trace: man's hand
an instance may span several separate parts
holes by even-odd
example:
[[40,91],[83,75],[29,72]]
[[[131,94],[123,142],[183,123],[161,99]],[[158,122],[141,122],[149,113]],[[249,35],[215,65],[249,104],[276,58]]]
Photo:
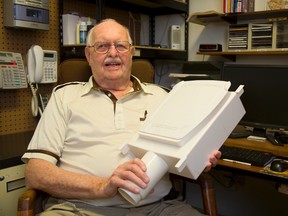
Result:
[[210,154],[209,160],[204,170],[204,172],[206,172],[210,171],[211,168],[216,166],[218,161],[218,158],[219,160],[221,156],[221,152],[219,151],[215,151],[211,156]]
[[107,196],[110,197],[116,195],[118,188],[123,188],[137,194],[140,193],[140,190],[132,184],[129,182],[132,182],[141,188],[146,188],[150,180],[146,173],[146,166],[144,162],[138,158],[136,158],[132,160],[123,164],[119,165],[112,174],[104,186]]

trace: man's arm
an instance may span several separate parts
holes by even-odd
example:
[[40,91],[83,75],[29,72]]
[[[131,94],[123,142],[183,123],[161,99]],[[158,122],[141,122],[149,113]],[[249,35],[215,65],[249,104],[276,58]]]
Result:
[[139,193],[139,189],[128,182],[127,180],[131,181],[144,189],[147,185],[149,179],[145,172],[146,168],[145,164],[139,159],[135,159],[125,163],[116,168],[112,175],[108,178],[102,178],[91,175],[74,173],[69,171],[64,170],[49,162],[41,159],[30,159],[25,170],[26,186],[29,189],[36,189],[47,192],[49,194],[59,198],[95,199],[100,198],[107,198],[115,196],[119,187],[132,191],[134,193]]
[[[74,173],[69,171],[64,170],[49,162],[41,159],[30,159],[25,170],[26,186],[29,189],[36,189],[47,192],[49,194],[59,198],[93,199],[102,198],[107,198],[115,196],[119,187],[126,189],[137,194],[140,192],[138,188],[129,183],[129,181],[133,182],[141,188],[145,188],[149,182],[149,178],[146,174],[146,165],[139,159],[137,158],[118,166],[109,178],[103,178],[91,175]],[[206,172],[210,170],[212,166],[216,166],[217,162],[221,155],[221,152],[216,151],[210,156],[204,171]]]

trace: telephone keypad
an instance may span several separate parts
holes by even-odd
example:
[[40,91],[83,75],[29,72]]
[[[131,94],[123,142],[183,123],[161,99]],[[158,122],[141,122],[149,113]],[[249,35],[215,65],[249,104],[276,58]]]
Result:
[[22,60],[21,54],[19,53],[0,52],[3,59],[1,59],[2,64],[0,68],[0,70],[2,78],[1,88],[6,89],[27,88],[27,83]]
[[57,57],[56,51],[43,51],[46,52],[54,57],[48,57],[44,55],[44,56],[43,73],[44,71],[43,77],[41,83],[50,83],[57,82],[57,60],[56,55]]
[[19,74],[15,73],[14,71],[10,69],[5,69],[7,70],[2,70],[3,74],[3,88],[10,88],[8,87],[12,88],[14,87],[21,86],[21,78],[20,80]]

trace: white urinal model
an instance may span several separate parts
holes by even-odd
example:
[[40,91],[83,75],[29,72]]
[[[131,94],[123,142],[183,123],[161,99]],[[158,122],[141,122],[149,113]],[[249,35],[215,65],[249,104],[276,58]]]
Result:
[[[126,154],[130,151],[137,157],[142,158],[147,166],[147,172],[151,180],[148,189],[152,189],[167,171],[176,174],[190,178],[197,179],[205,167],[209,157],[215,150],[218,150],[246,112],[241,102],[240,97],[244,91],[242,85],[234,92],[228,90],[231,84],[230,82],[222,81],[210,81],[202,80],[200,81],[183,81],[175,85],[166,98],[155,112],[148,115],[144,123],[139,130],[137,136],[122,147],[122,153]],[[134,194],[124,189],[119,189],[119,191],[131,204],[136,204],[147,195],[148,191],[143,190],[139,195]],[[149,162],[146,158],[150,158],[156,162]]]

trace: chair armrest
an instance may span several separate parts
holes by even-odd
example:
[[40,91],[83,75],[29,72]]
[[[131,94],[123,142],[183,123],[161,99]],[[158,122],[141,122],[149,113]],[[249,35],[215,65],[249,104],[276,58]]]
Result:
[[30,189],[23,192],[18,199],[18,203],[17,216],[33,216],[34,214],[34,207],[36,202],[37,192],[38,191]]
[[23,192],[18,199],[18,203],[17,216],[33,216],[43,211],[43,204],[48,200],[46,199],[50,196],[48,194],[44,192],[39,190],[34,190],[30,189]]

